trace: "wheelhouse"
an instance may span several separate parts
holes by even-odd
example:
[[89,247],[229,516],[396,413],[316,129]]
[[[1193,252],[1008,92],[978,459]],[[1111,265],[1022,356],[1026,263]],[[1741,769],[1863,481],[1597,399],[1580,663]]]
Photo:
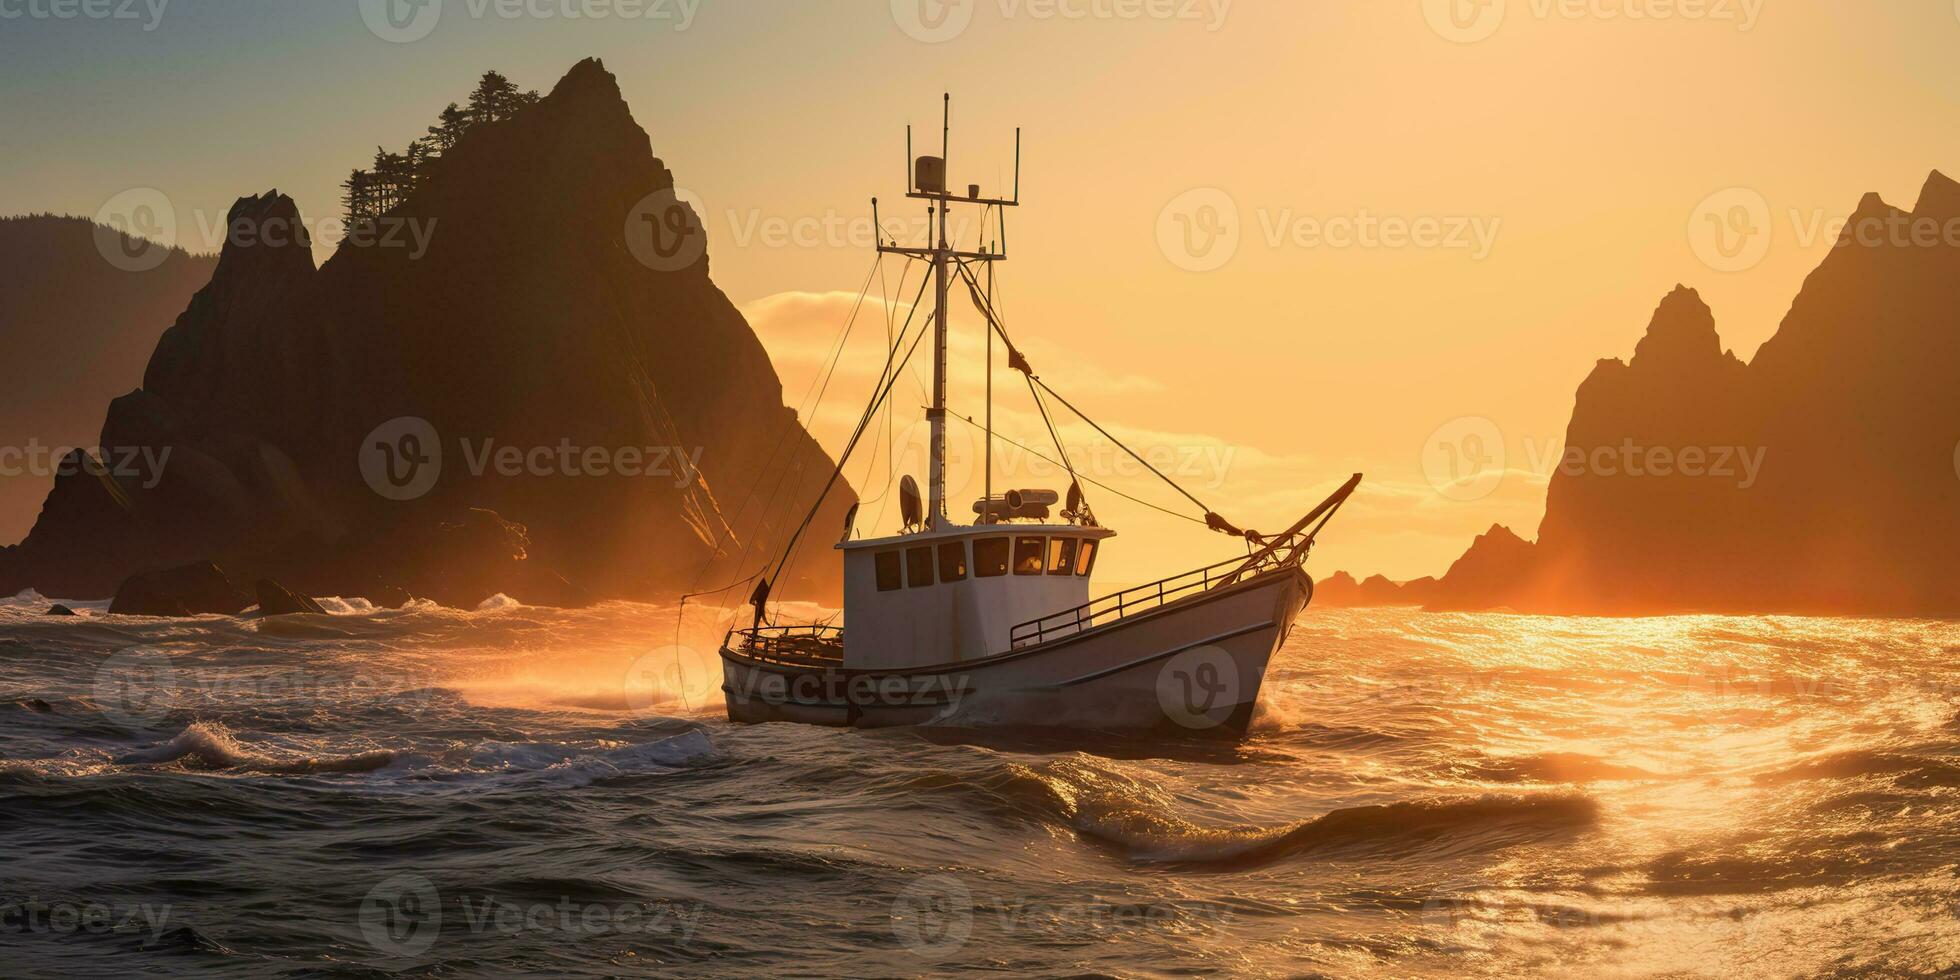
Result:
[[840,542],[844,556],[844,658],[847,667],[890,669],[977,659],[1009,650],[1012,626],[1089,602],[1091,576],[1111,529],[1090,526],[1006,523],[947,527],[898,536]]

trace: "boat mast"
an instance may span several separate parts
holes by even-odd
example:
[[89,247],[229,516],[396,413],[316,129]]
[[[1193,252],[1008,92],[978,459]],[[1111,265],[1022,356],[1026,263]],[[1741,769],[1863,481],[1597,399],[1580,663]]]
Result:
[[[933,268],[935,297],[933,318],[934,348],[932,402],[927,411],[930,435],[928,470],[928,503],[924,524],[929,528],[947,525],[945,437],[949,346],[949,296],[954,262],[988,263],[991,288],[991,263],[1005,259],[1005,208],[1018,206],[1019,130],[1016,130],[1014,198],[982,198],[978,185],[968,185],[966,195],[953,194],[945,164],[950,150],[950,94],[942,96],[942,155],[910,159],[912,150],[910,128],[907,135],[908,197],[929,202],[928,242],[922,247],[885,242],[880,226],[878,251],[927,260]],[[949,232],[950,212],[954,203],[1001,208],[999,248],[987,245],[984,217],[980,244],[971,253],[957,250]],[[988,483],[991,492],[991,323],[989,328]],[[874,228],[877,224],[877,199],[872,199]]]
[[[948,203],[942,199],[935,206],[938,222],[936,242],[931,252],[935,279],[934,358],[932,404],[927,413],[930,427],[929,492],[926,527],[937,528],[946,522],[945,485],[945,423],[948,353],[948,270],[950,251],[947,236]],[[945,93],[942,106],[942,169],[949,155],[950,131],[950,93]]]

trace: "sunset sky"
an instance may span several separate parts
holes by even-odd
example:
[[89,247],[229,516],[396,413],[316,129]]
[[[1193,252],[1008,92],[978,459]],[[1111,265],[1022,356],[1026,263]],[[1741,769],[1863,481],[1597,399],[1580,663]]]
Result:
[[[1960,8],[1953,1],[1589,0],[1266,2],[1215,0],[923,0],[820,2],[449,0],[423,37],[398,44],[369,26],[358,2],[149,0],[110,20],[0,19],[1,214],[48,211],[93,215],[120,191],[153,186],[172,200],[183,246],[204,251],[233,198],[278,187],[319,221],[337,215],[340,181],[380,144],[399,149],[489,67],[544,90],[580,57],[601,56],[680,185],[704,205],[714,279],[757,326],[796,406],[873,262],[862,227],[874,194],[900,219],[906,123],[935,144],[941,91],[955,98],[951,183],[1004,192],[1011,181],[1014,126],[1023,127],[1022,198],[1001,275],[1006,322],[1045,380],[1144,450],[1181,462],[1197,496],[1243,525],[1279,529],[1357,470],[1370,479],[1325,538],[1313,571],[1436,575],[1493,521],[1532,537],[1575,388],[1599,358],[1629,356],[1655,304],[1678,282],[1701,290],[1728,345],[1746,360],[1765,340],[1863,192],[1909,209],[1930,170],[1960,171]],[[1232,543],[1090,487],[1100,517],[1125,534],[1101,570],[1106,581],[1140,581],[1229,555]],[[814,424],[832,451],[859,409],[884,338],[882,312],[858,325],[846,374]],[[1196,508],[1118,461],[1078,426],[1066,431],[1097,479],[1184,514]],[[1446,449],[1487,434],[1502,444],[1504,479],[1450,488]],[[1040,421],[1002,375],[1002,431],[1040,448]],[[978,363],[956,359],[954,411],[978,416]],[[861,459],[848,472],[869,498],[879,495],[885,464]],[[979,344],[978,318],[962,303],[953,323],[968,353]],[[900,429],[918,418],[923,386],[898,387]],[[1738,212],[1745,220],[1727,243],[1708,238]],[[1382,242],[1364,233],[1382,231],[1437,242]],[[954,499],[962,517],[978,479]]]

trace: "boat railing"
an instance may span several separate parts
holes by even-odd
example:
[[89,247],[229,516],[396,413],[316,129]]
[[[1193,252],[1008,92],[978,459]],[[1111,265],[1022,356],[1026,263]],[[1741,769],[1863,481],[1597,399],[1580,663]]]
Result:
[[842,657],[843,628],[829,625],[768,626],[731,630],[732,635],[740,638],[739,649],[752,658],[799,666],[816,666],[835,665]]
[[1079,606],[1016,625],[1010,632],[1010,648],[1039,644],[1059,636],[1069,635],[1155,609],[1187,597],[1240,581],[1249,576],[1295,562],[1290,558],[1268,553],[1251,558],[1239,557],[1143,585],[1104,595]]

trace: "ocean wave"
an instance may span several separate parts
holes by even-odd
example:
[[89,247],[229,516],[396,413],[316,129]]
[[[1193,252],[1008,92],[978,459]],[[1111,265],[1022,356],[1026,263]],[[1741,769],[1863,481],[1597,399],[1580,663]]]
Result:
[[1491,759],[1469,767],[1466,774],[1472,778],[1492,782],[1544,782],[1581,784],[1593,782],[1653,780],[1663,778],[1660,774],[1637,766],[1619,763],[1580,753],[1555,752],[1535,755]]
[[1400,854],[1414,852],[1441,840],[1480,837],[1482,845],[1491,849],[1588,827],[1597,821],[1597,803],[1584,796],[1551,793],[1434,798],[1336,809],[1314,818],[1281,826],[1203,826],[1176,814],[1177,800],[1157,787],[1110,769],[1066,761],[1035,769],[1014,763],[998,782],[1001,791],[1029,806],[1042,818],[1060,821],[1086,837],[1118,847],[1130,858],[1141,862],[1233,866],[1259,865],[1302,853],[1339,849]]
[[221,723],[195,722],[174,737],[158,745],[116,758],[116,764],[126,766],[154,766],[181,764],[181,768],[209,770],[244,770],[257,773],[290,775],[371,772],[395,763],[398,754],[387,749],[342,755],[313,755],[266,751],[244,746]]
[[1891,776],[1900,785],[1919,788],[1960,786],[1960,767],[1948,762],[1906,753],[1870,749],[1833,752],[1804,760],[1799,763],[1755,776],[1753,781],[1760,785],[1778,785],[1809,780],[1854,778],[1866,776]]

